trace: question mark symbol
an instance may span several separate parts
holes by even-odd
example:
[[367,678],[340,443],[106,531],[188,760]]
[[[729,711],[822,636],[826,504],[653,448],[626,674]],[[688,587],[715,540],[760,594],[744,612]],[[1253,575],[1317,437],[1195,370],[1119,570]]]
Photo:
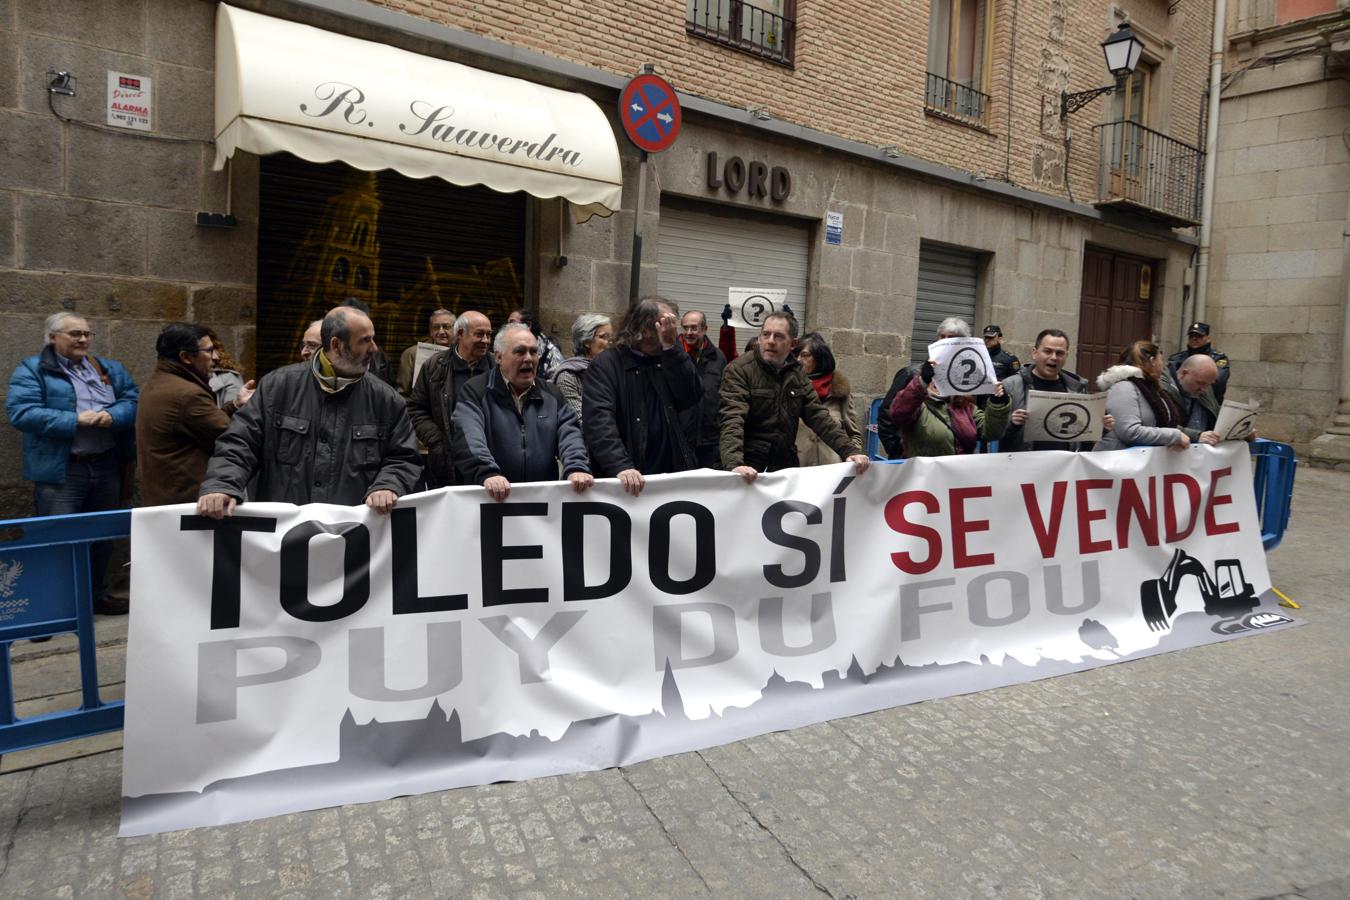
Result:
[[1064,411],[1060,413],[1059,432],[1062,435],[1068,435],[1073,433],[1072,429],[1077,425],[1078,417],[1076,413],[1072,411]]
[[752,307],[754,319],[753,322],[756,324],[760,324],[765,312],[765,304],[759,300],[755,300]]
[[968,357],[961,360],[961,363],[965,371],[960,378],[962,386],[969,387],[973,387],[978,385],[978,380],[976,374],[978,367],[977,363],[972,359]]

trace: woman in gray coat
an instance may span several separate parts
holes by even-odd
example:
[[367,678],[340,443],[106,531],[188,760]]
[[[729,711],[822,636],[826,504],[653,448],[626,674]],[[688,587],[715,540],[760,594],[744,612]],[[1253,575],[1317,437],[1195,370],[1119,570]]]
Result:
[[1180,412],[1160,381],[1164,362],[1157,346],[1149,341],[1137,341],[1124,349],[1118,363],[1100,375],[1097,382],[1100,388],[1107,391],[1107,415],[1114,417],[1113,428],[1096,443],[1094,450],[1115,450],[1138,446],[1165,446],[1175,450],[1184,450],[1190,447],[1190,440],[1180,429]]

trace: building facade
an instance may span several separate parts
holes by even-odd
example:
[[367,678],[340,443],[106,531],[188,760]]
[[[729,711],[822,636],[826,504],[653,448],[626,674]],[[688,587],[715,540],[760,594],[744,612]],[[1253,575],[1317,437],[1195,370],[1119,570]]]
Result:
[[[1072,365],[1095,376],[1130,339],[1155,337],[1170,353],[1183,332],[1198,217],[1210,4],[1170,0],[1082,3],[1059,0],[960,0],[862,5],[795,0],[559,3],[242,0],[228,12],[210,0],[122,0],[65,7],[19,0],[0,12],[0,297],[1,378],[42,343],[41,320],[62,307],[91,319],[96,352],[122,360],[142,380],[152,371],[154,336],[167,319],[211,324],[252,375],[293,360],[305,323],[343,295],[366,298],[391,357],[419,337],[431,309],[485,309],[498,324],[514,306],[532,307],[569,352],[568,325],[581,311],[621,314],[629,302],[635,223],[643,236],[638,288],[707,312],[713,330],[734,289],[779,299],[830,341],[862,404],[883,393],[894,370],[922,356],[937,321],[948,313],[1002,326],[1006,344],[1024,358],[1040,328],[1059,327],[1072,336]],[[618,92],[644,63],[680,90],[684,126],[674,147],[641,162],[619,127]],[[502,136],[536,94],[553,102],[552,137],[494,144],[510,163],[456,157],[454,118],[474,109],[498,118]],[[1125,21],[1145,43],[1141,64],[1120,89],[1061,117],[1061,95],[1110,83],[1100,44]],[[405,82],[397,111],[404,129],[381,143],[370,96],[356,105],[351,88],[424,66],[438,74]],[[260,69],[270,80],[260,104],[293,88],[308,92],[302,112],[221,114]],[[18,434],[0,430],[0,511],[20,515],[32,507],[19,474]],[[112,92],[121,79],[148,94],[145,131],[110,123]],[[342,78],[287,85],[287,63],[308,53],[342,64]],[[613,183],[565,174],[612,152]],[[346,119],[319,139],[299,121],[302,116]],[[585,126],[586,153],[561,139]]]
[[1330,0],[1242,0],[1228,29],[1228,48],[1221,104],[1213,250],[1208,305],[1220,346],[1233,358],[1232,387],[1262,402],[1261,431],[1296,444],[1315,462],[1350,467],[1350,331],[1346,328],[1350,299],[1347,281],[1347,235],[1350,231],[1350,131],[1350,2]]

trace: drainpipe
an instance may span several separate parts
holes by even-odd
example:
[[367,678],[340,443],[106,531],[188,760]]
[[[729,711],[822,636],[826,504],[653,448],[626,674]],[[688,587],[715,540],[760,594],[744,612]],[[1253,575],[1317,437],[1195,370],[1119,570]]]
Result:
[[[1203,179],[1200,241],[1197,256],[1194,308],[1192,320],[1207,321],[1207,291],[1209,279],[1209,262],[1211,251],[1214,193],[1220,125],[1220,95],[1222,83],[1225,40],[1226,0],[1215,0],[1210,72],[1208,126],[1206,136],[1206,154]],[[1189,322],[1182,322],[1183,329],[1188,326]]]

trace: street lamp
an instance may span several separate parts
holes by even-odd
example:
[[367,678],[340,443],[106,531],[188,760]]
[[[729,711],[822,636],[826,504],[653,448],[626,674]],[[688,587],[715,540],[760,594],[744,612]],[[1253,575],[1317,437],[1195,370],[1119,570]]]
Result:
[[1121,24],[1118,29],[1101,43],[1108,69],[1116,78],[1115,84],[1078,92],[1061,94],[1061,121],[1065,120],[1070,112],[1076,112],[1098,96],[1110,93],[1120,88],[1137,66],[1145,44],[1134,34],[1127,22]]

